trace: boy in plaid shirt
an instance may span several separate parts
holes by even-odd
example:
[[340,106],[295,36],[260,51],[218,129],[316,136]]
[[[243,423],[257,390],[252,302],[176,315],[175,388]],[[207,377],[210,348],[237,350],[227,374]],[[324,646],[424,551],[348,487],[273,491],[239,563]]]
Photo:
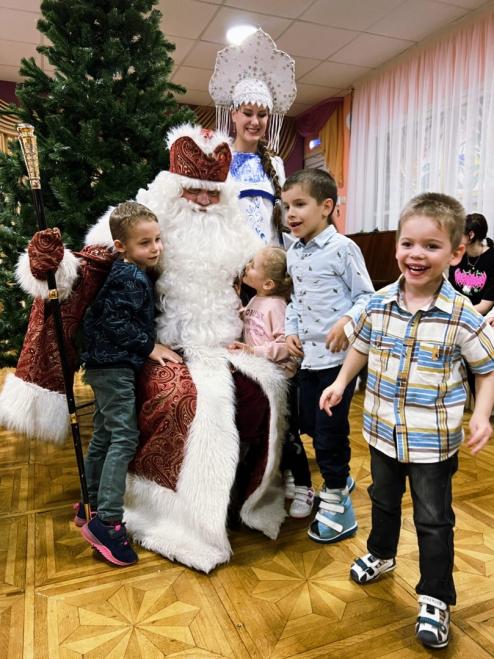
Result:
[[447,646],[449,635],[449,605],[456,603],[453,573],[454,550],[453,539],[452,478],[458,467],[458,450],[463,438],[462,423],[467,394],[465,360],[475,375],[476,397],[470,424],[470,437],[467,443],[474,455],[485,445],[492,433],[489,417],[494,403],[494,331],[466,298],[456,292],[443,275],[445,269],[460,262],[464,249],[460,239],[464,231],[465,213],[460,203],[444,194],[426,193],[413,198],[402,211],[397,232],[396,258],[402,274],[398,281],[376,293],[371,299],[354,329],[349,329],[351,348],[336,381],[322,392],[320,405],[330,416],[332,407],[338,403],[348,382],[368,363],[368,375],[364,406],[363,434],[370,446],[372,483],[369,492],[372,503],[372,525],[367,544],[368,554],[354,561],[349,574],[359,584],[367,583],[394,568],[401,523],[401,502],[407,475],[409,479],[420,558],[420,580],[416,587],[419,602],[416,635],[427,647],[439,648]]

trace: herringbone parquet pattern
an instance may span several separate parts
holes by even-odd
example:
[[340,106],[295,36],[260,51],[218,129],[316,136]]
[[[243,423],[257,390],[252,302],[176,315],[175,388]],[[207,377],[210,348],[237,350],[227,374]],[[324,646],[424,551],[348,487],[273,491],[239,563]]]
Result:
[[[139,564],[122,570],[97,559],[72,522],[71,504],[78,499],[77,473],[70,442],[63,448],[32,442],[0,429],[0,658],[97,659],[184,657],[194,658],[211,657],[278,659],[400,658],[433,656],[414,640],[416,605],[414,587],[418,577],[418,556],[409,497],[403,505],[403,527],[396,571],[376,583],[360,588],[348,578],[351,559],[365,551],[370,509],[366,488],[370,481],[367,448],[360,435],[362,397],[357,393],[352,406],[352,473],[358,482],[353,497],[360,528],[355,537],[333,546],[315,545],[306,535],[307,520],[287,520],[276,543],[248,529],[232,533],[233,560],[207,577],[139,548]],[[459,605],[453,609],[452,639],[449,648],[435,655],[480,659],[494,655],[494,446],[490,446],[475,459],[462,449],[459,472],[455,479],[455,506],[457,517],[455,573]],[[80,419],[85,446],[90,435],[90,415]],[[79,402],[89,397],[91,392],[78,382],[77,395]],[[313,453],[309,450],[318,486]]]

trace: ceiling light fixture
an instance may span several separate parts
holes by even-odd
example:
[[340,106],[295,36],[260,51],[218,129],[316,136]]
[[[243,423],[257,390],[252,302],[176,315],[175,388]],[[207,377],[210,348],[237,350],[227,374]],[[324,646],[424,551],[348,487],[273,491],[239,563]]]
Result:
[[244,39],[255,32],[256,32],[257,28],[251,25],[237,25],[227,30],[226,36],[228,43],[233,45],[237,45],[241,44]]

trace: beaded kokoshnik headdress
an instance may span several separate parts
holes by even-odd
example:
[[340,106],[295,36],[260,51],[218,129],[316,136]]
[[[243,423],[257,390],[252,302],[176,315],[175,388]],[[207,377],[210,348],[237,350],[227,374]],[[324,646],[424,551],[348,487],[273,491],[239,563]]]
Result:
[[278,151],[280,132],[284,116],[294,101],[296,93],[294,60],[285,52],[277,49],[276,45],[270,36],[260,28],[239,45],[226,47],[217,53],[214,71],[209,83],[209,92],[216,105],[216,123],[218,130],[228,133],[230,125],[230,113],[232,108],[237,108],[242,104],[253,104],[268,108],[270,114],[268,130],[268,148]]

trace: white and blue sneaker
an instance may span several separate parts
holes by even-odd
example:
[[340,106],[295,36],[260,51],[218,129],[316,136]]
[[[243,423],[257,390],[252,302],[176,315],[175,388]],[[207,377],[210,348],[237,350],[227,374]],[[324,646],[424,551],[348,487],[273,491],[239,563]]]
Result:
[[419,612],[416,624],[416,636],[422,643],[426,647],[437,649],[447,647],[449,639],[450,615],[449,606],[443,601],[433,597],[425,595],[419,595],[418,599],[419,605]]
[[329,489],[323,488],[319,493],[320,502],[318,511],[308,531],[308,536],[316,542],[325,543],[334,543],[354,535],[358,528],[349,493],[348,486],[343,489]]
[[354,478],[350,475],[347,477],[346,486],[348,489],[349,494],[350,493],[352,493],[356,486],[356,482]]
[[365,554],[367,555],[355,559],[351,566],[350,573],[351,578],[357,583],[361,585],[365,584],[378,578],[385,573],[395,569],[396,565],[396,558],[386,559],[377,558],[370,553]]

